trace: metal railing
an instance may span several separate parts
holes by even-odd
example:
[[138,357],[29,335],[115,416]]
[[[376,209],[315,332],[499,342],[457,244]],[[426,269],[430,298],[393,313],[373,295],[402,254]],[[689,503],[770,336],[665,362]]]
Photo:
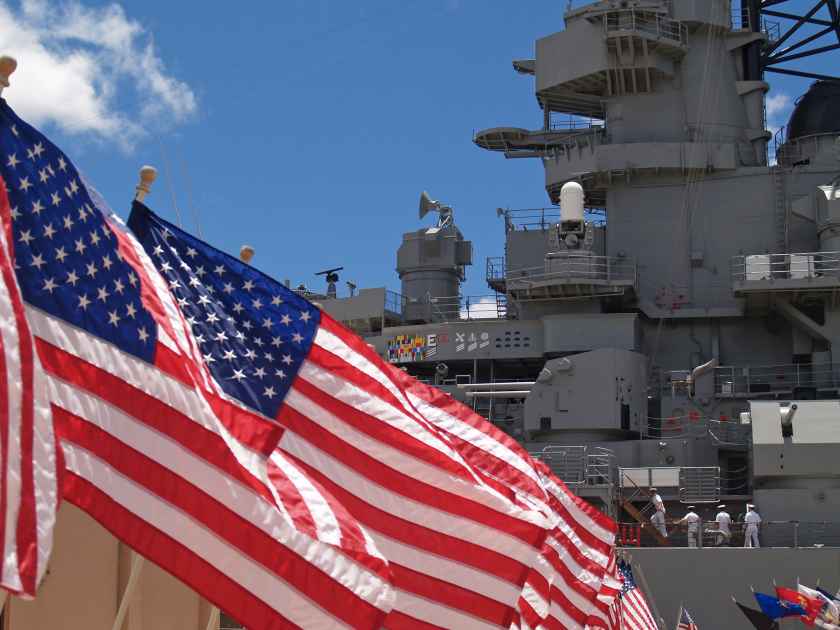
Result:
[[777,163],[784,166],[790,166],[818,153],[833,144],[837,133],[821,133],[798,137],[792,140],[788,136],[788,126],[783,126],[775,132],[772,141],[768,143],[768,164]]
[[[763,521],[759,527],[759,543],[761,547],[789,548],[840,547],[840,522],[822,521]],[[731,537],[728,542],[718,533],[716,521],[703,521],[701,525],[702,529],[702,548],[709,548],[721,546],[743,547],[745,524],[739,521],[731,523]],[[628,547],[657,547],[660,545],[650,536],[644,534],[638,522],[620,522],[619,527],[620,534],[617,538],[617,545]],[[673,547],[688,546],[686,527],[668,523],[669,541]]]
[[644,438],[657,439],[700,438],[708,435],[719,445],[744,446],[748,445],[751,438],[751,431],[749,425],[741,424],[738,418],[729,418],[723,415],[718,419],[705,417],[698,412],[684,416],[656,417],[648,417],[642,428],[642,434]]
[[506,263],[504,257],[488,257],[486,260],[486,281],[500,281],[505,279],[505,273]]
[[[732,30],[752,30],[752,15],[749,7],[732,5],[730,26]],[[780,35],[780,23],[777,21],[767,20],[764,16],[759,16],[760,24],[760,30],[767,36],[768,43],[772,43],[779,39]]]
[[800,252],[781,254],[758,254],[734,256],[731,260],[731,282],[745,282],[769,280],[807,280],[813,278],[829,277],[840,278],[840,252]]
[[720,468],[715,466],[704,467],[690,466],[657,466],[651,467],[618,468],[620,488],[633,491],[633,496],[638,495],[641,488],[647,488],[656,487],[662,489],[672,489],[682,503],[713,503],[719,501],[721,492],[720,476]]
[[715,393],[721,397],[736,397],[766,393],[791,393],[800,388],[812,388],[818,390],[831,390],[840,389],[840,363],[818,363],[816,364],[792,364],[757,366],[721,366],[714,369]]
[[550,121],[549,128],[551,131],[572,130],[582,130],[596,128],[600,129],[605,126],[605,122],[601,119],[589,117],[584,117],[569,115],[561,115],[552,111]]
[[407,301],[405,297],[398,293],[390,290],[386,290],[385,293],[384,310],[403,316],[405,307]]
[[529,452],[531,456],[542,461],[551,469],[553,473],[567,485],[574,487],[587,486],[610,486],[616,484],[617,470],[614,453],[608,449],[600,447],[548,445],[540,451]]
[[477,296],[458,296],[428,297],[430,315],[429,319],[433,321],[466,321],[484,319],[505,319],[506,315],[505,302],[496,295],[481,295]]
[[505,279],[509,284],[548,283],[583,284],[593,282],[615,283],[636,286],[637,270],[635,261],[629,258],[625,258],[579,254],[570,254],[564,257],[558,257],[547,260],[545,265],[538,267],[505,269]]
[[[550,207],[546,208],[502,209],[497,210],[500,216],[504,216],[507,232],[519,230],[523,231],[534,230],[546,230],[560,222],[561,218],[561,211],[559,207]],[[585,220],[598,225],[606,224],[606,214],[604,208],[586,208],[584,214]]]
[[719,501],[721,493],[720,467],[680,467],[680,486],[678,491],[679,499],[682,503],[715,503]]
[[608,35],[615,32],[634,32],[649,35],[661,41],[665,40],[681,46],[687,45],[687,27],[680,22],[654,13],[638,11],[631,9],[607,13],[604,20],[605,30]]

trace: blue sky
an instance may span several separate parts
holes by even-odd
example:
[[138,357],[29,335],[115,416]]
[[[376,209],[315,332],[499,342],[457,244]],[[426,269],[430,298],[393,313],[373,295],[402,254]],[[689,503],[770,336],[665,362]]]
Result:
[[[485,294],[484,258],[503,254],[503,227],[495,207],[527,208],[547,205],[540,164],[531,160],[509,160],[480,150],[471,143],[472,130],[496,126],[538,127],[542,122],[531,79],[512,72],[511,59],[533,57],[534,39],[562,29],[565,0],[530,0],[526,3],[495,0],[362,1],[290,0],[239,4],[205,2],[199,11],[192,2],[57,3],[40,0],[12,3],[0,2],[0,48],[17,56],[21,65],[4,97],[23,115],[29,114],[68,153],[117,210],[125,214],[141,163],[154,164],[161,172],[148,205],[175,222],[174,194],[185,229],[196,230],[196,213],[204,239],[230,252],[247,242],[256,248],[255,265],[273,275],[321,289],[323,282],[312,274],[327,267],[346,266],[342,280],[354,280],[361,286],[400,286],[393,267],[402,232],[418,229],[417,199],[423,189],[455,206],[457,223],[476,248],[464,294]],[[773,124],[783,123],[793,99],[807,88],[808,81],[770,75]],[[813,64],[814,70],[828,72],[840,60],[836,54]]]

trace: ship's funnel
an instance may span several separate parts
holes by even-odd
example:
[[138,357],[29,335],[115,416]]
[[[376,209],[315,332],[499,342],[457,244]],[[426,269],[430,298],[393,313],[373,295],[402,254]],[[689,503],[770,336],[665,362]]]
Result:
[[561,213],[561,218],[562,222],[582,222],[584,219],[584,189],[578,182],[567,182],[561,189],[560,197]]

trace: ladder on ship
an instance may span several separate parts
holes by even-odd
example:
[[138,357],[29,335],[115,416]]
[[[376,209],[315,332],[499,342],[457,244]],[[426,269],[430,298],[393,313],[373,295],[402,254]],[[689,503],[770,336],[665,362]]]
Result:
[[[660,546],[670,546],[669,540],[660,533],[651,523],[649,519],[649,513],[653,508],[651,500],[652,494],[649,489],[638,486],[632,479],[625,477],[625,480],[630,482],[634,488],[633,492],[629,497],[620,496],[618,501],[623,509],[635,520],[640,524],[641,530],[646,531],[653,537]],[[638,501],[643,499],[647,501],[647,505],[641,510],[634,505],[633,501]],[[624,479],[620,485],[623,487]]]
[[788,215],[785,185],[784,172],[779,165],[771,167],[771,176],[773,183],[774,205],[774,222],[776,242],[776,248],[779,253],[786,253],[788,248]]

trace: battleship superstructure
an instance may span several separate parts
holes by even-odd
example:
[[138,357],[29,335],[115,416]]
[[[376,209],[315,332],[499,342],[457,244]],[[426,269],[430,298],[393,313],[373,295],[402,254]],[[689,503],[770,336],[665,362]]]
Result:
[[[656,486],[675,517],[691,502],[708,521],[723,501],[736,519],[748,501],[759,505],[765,544],[787,548],[783,564],[813,568],[829,583],[840,581],[840,556],[834,549],[815,562],[812,547],[840,547],[840,176],[840,82],[801,71],[817,80],[797,103],[787,127],[774,135],[766,130],[764,70],[788,35],[771,34],[761,16],[763,2],[753,0],[734,11],[729,0],[605,0],[567,10],[564,30],[536,41],[536,58],[513,61],[515,71],[533,77],[543,123],[538,130],[498,127],[475,133],[474,144],[509,158],[533,158],[542,164],[552,208],[521,211],[497,209],[504,228],[504,256],[486,258],[486,280],[493,296],[471,301],[460,295],[460,284],[473,258],[471,245],[457,228],[453,208],[422,194],[419,217],[436,210],[440,218],[434,226],[405,234],[396,256],[402,294],[367,288],[348,298],[322,297],[322,307],[358,331],[389,360],[467,403],[546,460],[568,484],[628,526],[621,531],[624,544],[683,545],[678,532],[667,541],[647,526],[648,488]],[[760,563],[704,550],[711,576],[732,561],[762,571]],[[712,628],[739,627],[726,612],[701,614]],[[668,589],[668,575],[658,576],[654,558],[651,582]],[[636,553],[673,553],[664,547]],[[830,2],[838,37],[837,8]]]

